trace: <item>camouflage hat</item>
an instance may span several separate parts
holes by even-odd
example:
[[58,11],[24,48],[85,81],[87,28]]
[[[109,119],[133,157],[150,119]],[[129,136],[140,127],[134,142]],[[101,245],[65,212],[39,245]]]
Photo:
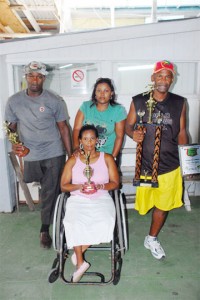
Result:
[[164,61],[160,61],[156,63],[153,70],[153,74],[161,71],[162,70],[168,70],[172,72],[174,76],[175,72],[174,67],[174,65],[170,62],[166,60],[162,60]]
[[28,73],[36,72],[41,74],[45,76],[46,75],[49,73],[46,71],[46,65],[42,63],[35,61],[30,62],[28,65],[27,64],[24,68],[25,75],[26,74],[30,74]]

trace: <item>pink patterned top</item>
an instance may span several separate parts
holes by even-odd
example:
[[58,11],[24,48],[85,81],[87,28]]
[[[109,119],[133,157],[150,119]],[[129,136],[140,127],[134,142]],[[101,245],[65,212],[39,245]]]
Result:
[[[91,181],[95,182],[97,184],[104,184],[109,182],[109,177],[107,165],[106,165],[104,157],[104,152],[100,152],[100,155],[98,159],[95,163],[91,164],[90,165],[93,170],[93,174],[91,178]],[[85,177],[83,173],[84,169],[86,166],[85,162],[84,164],[77,156],[76,162],[72,170],[72,183],[75,184],[84,184],[84,182],[87,182],[87,178]],[[71,195],[80,195],[89,198],[94,198],[99,197],[99,196],[108,194],[108,191],[104,190],[97,190],[97,192],[93,194],[88,195],[79,191],[80,190],[76,190],[76,191],[71,192]]]

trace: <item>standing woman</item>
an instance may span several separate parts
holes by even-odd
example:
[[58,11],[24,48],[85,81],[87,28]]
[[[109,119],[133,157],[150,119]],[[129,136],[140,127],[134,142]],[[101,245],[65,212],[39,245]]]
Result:
[[125,130],[126,111],[124,107],[116,102],[116,96],[114,86],[111,79],[107,78],[99,78],[96,82],[93,90],[91,100],[83,102],[83,103],[77,113],[75,120],[73,131],[73,139],[74,151],[79,151],[79,141],[78,137],[81,127],[86,124],[92,124],[97,128],[99,136],[97,147],[97,151],[105,152],[111,154],[116,159],[119,153],[122,146]]

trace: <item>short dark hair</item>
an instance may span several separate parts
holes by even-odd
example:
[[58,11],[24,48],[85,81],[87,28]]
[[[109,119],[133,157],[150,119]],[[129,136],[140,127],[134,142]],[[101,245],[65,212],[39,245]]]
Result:
[[94,125],[86,124],[87,125],[83,125],[79,132],[78,138],[81,139],[84,132],[90,130],[92,130],[95,134],[96,138],[98,138],[99,134],[98,135],[98,131],[97,129]]
[[99,84],[104,83],[108,84],[112,92],[112,98],[110,100],[110,105],[118,105],[118,103],[116,101],[116,95],[114,86],[113,81],[109,78],[99,78],[96,81],[95,85],[94,83],[93,93],[92,91],[91,101],[93,102],[91,106],[93,106],[97,102],[95,97],[96,89],[98,85]]

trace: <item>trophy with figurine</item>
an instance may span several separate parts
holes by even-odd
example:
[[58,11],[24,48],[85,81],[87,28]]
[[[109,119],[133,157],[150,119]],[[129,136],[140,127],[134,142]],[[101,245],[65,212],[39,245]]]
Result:
[[30,151],[30,149],[24,146],[22,142],[20,141],[18,133],[14,131],[10,128],[11,123],[10,123],[6,121],[3,124],[4,129],[7,137],[9,141],[13,144],[16,144],[23,145],[23,147],[22,151],[18,155],[19,157],[23,157],[27,155]]
[[[146,105],[148,116],[147,122],[145,123],[143,122],[143,118],[145,114],[145,110],[138,110],[137,115],[138,113],[139,119],[139,123],[136,124],[136,129],[141,131],[145,134],[148,129],[149,126],[155,126],[155,133],[154,146],[152,166],[152,174],[148,174],[148,173],[149,172],[144,170],[144,179],[141,179],[142,154],[143,150],[143,141],[137,143],[136,153],[136,157],[135,176],[133,180],[133,185],[136,186],[145,186],[158,187],[158,171],[159,159],[161,139],[162,127],[162,117],[160,113],[160,111],[158,114],[156,118],[156,123],[152,121],[152,116],[157,102],[153,99],[153,94],[154,86],[150,84],[150,88],[151,89],[142,95],[148,94],[150,95],[149,99],[146,101]],[[147,179],[148,175],[151,176],[151,179]]]
[[97,190],[95,183],[92,180],[91,182],[91,178],[93,174],[93,170],[90,165],[90,153],[89,151],[86,155],[85,153],[86,162],[86,166],[83,172],[84,176],[87,178],[87,182],[84,183],[82,190],[83,193],[88,194],[92,194],[98,191]]

